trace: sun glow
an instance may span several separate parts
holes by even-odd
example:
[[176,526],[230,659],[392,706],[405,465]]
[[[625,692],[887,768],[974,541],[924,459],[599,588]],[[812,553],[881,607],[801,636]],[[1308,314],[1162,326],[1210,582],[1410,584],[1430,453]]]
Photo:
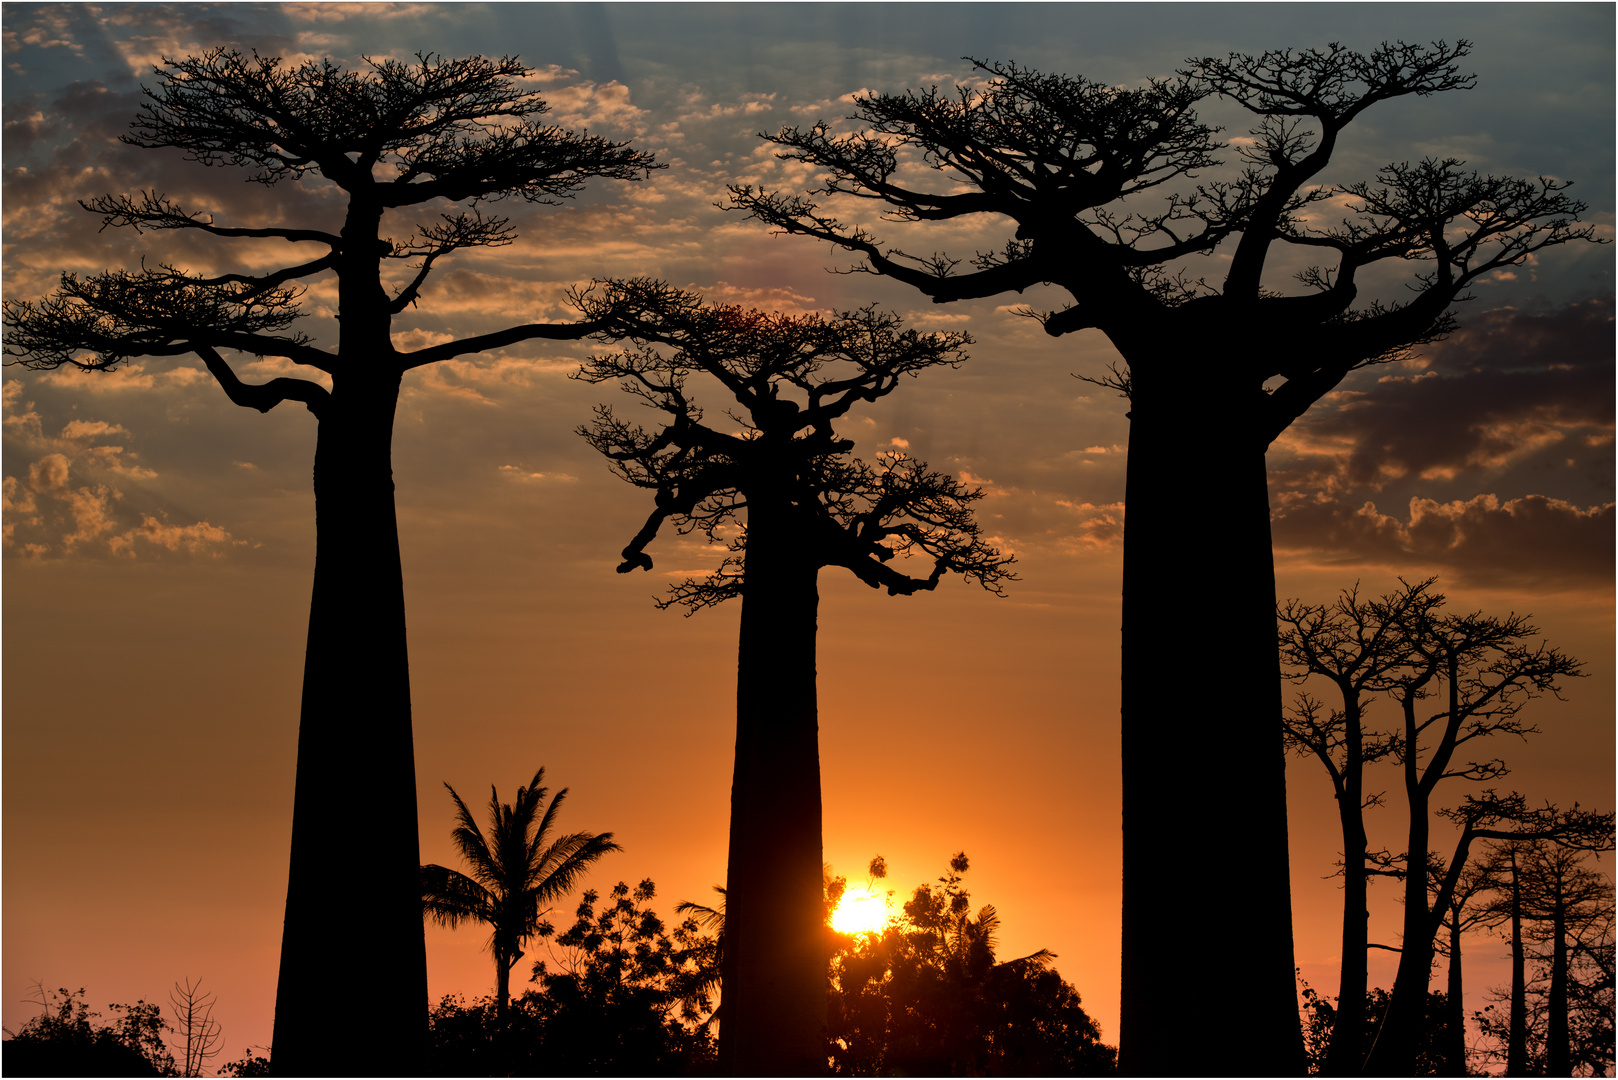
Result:
[[888,901],[886,896],[876,892],[865,884],[854,884],[847,887],[833,912],[831,919],[833,928],[840,933],[849,934],[879,932],[888,919]]

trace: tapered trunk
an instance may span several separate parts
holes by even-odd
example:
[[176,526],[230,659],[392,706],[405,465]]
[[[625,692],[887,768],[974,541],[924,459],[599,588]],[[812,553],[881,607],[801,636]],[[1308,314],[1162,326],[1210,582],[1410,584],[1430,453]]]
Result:
[[[1255,435],[1256,388],[1243,395],[1131,358],[1133,386],[1127,484],[1122,625],[1123,881],[1120,1069],[1130,1075],[1300,1075],[1304,1066],[1293,959],[1279,663],[1276,646],[1275,595],[1263,437]],[[1234,1037],[1222,1001],[1241,1001],[1241,1030]]]
[[750,498],[738,661],[736,750],[732,794],[719,1055],[721,1072],[744,1076],[821,1074],[827,1070],[825,1039],[828,949],[824,920],[816,668],[817,570],[791,520],[791,507]]
[[1343,912],[1341,934],[1341,961],[1336,1016],[1322,1073],[1329,1076],[1358,1076],[1364,1060],[1366,1047],[1366,1026],[1368,923],[1368,879],[1365,859],[1368,842],[1363,823],[1363,738],[1360,709],[1350,700],[1345,700],[1345,754],[1341,788],[1337,796],[1343,847]]
[[1552,961],[1547,997],[1546,1059],[1546,1075],[1552,1077],[1571,1076],[1568,1001],[1568,952],[1566,944],[1566,921],[1567,907],[1564,892],[1566,881],[1559,875],[1551,884],[1556,891],[1553,899],[1552,922]]
[[1400,960],[1387,1011],[1366,1062],[1365,1073],[1375,1076],[1412,1076],[1426,1015],[1426,1005],[1432,965],[1434,932],[1428,898],[1428,853],[1430,832],[1429,793],[1419,778],[1415,755],[1416,739],[1413,700],[1402,702],[1406,730],[1405,781],[1409,816]]
[[314,471],[317,547],[299,731],[289,876],[273,1036],[273,1066],[278,1076],[404,1074],[417,1067],[425,1030],[427,1000],[405,615],[391,467],[391,429],[399,386],[397,376],[339,382],[321,413]]
[[1449,923],[1449,951],[1447,980],[1446,1025],[1444,1036],[1445,1074],[1451,1076],[1467,1076],[1465,1013],[1463,996],[1462,939],[1459,915],[1457,910]]
[[1527,1028],[1525,952],[1522,930],[1521,888],[1515,851],[1511,855],[1512,878],[1510,899],[1511,957],[1512,966],[1508,1024],[1506,1076],[1525,1076],[1529,1074],[1527,1055]]

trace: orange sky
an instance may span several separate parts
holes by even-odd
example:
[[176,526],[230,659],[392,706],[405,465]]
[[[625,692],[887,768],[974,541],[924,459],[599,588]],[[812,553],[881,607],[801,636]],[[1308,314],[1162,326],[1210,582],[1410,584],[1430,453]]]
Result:
[[[1002,600],[954,580],[929,596],[889,597],[823,574],[819,656],[826,861],[854,880],[880,852],[901,898],[965,849],[974,898],[1000,910],[1005,957],[1049,947],[1110,1041],[1117,1028],[1119,506],[1127,431],[1121,400],[1070,375],[1100,374],[1114,354],[1091,332],[1054,341],[1006,311],[1018,298],[934,308],[892,282],[824,273],[839,257],[713,209],[727,182],[802,184],[752,133],[843,114],[843,94],[967,78],[966,52],[1120,82],[1169,73],[1187,55],[1285,46],[1472,37],[1478,90],[1372,112],[1344,142],[1334,182],[1363,178],[1385,160],[1453,153],[1482,170],[1572,177],[1604,237],[1613,229],[1613,12],[1609,6],[949,6],[913,27],[914,7],[185,6],[5,5],[5,292],[13,300],[41,295],[60,271],[136,265],[143,251],[205,265],[270,266],[277,249],[173,249],[173,238],[105,233],[72,200],[149,186],[237,221],[319,219],[333,208],[317,191],[270,190],[111,141],[133,115],[138,73],[155,57],[225,44],[289,56],[515,51],[537,67],[558,121],[636,142],[672,166],[643,185],[602,185],[563,209],[511,207],[518,245],[452,261],[399,330],[401,347],[564,314],[565,287],[593,276],[655,274],[719,300],[797,311],[880,302],[924,329],[969,329],[978,342],[961,370],[929,372],[845,425],[861,456],[895,446],[984,487],[980,516],[1017,554],[1021,579]],[[4,372],[4,1025],[25,1021],[30,984],[87,988],[90,1004],[158,998],[187,976],[218,992],[229,1059],[269,1040],[286,861],[299,684],[313,547],[312,416],[291,405],[262,416],[228,404],[195,361],[140,361],[115,374]],[[449,781],[475,806],[492,781],[507,799],[538,765],[571,793],[563,828],[614,832],[626,850],[603,861],[591,885],[655,878],[662,912],[723,882],[737,611],[656,612],[652,595],[713,557],[692,540],[659,539],[654,575],[612,572],[647,508],[573,432],[607,391],[567,380],[584,346],[528,347],[413,373],[396,424],[395,462],[409,613],[423,861],[451,863]],[[1280,594],[1323,602],[1357,579],[1371,592],[1434,573],[1458,610],[1531,612],[1551,642],[1589,662],[1563,701],[1532,706],[1543,735],[1499,748],[1528,797],[1613,807],[1612,249],[1558,249],[1466,305],[1464,334],[1406,364],[1362,374],[1285,436],[1271,454]],[[1335,814],[1317,764],[1290,767],[1298,965],[1312,985],[1330,993],[1336,976]],[[431,993],[487,993],[493,980],[481,933],[428,930]],[[1504,981],[1499,943],[1479,937],[1467,965],[1471,991]],[[1232,841],[1217,806],[1164,846]],[[1393,889],[1373,890],[1373,940],[1393,943],[1399,920]],[[934,243],[964,253],[996,243],[987,221],[942,232]],[[1395,799],[1372,820],[1372,843],[1400,847],[1404,815]],[[1186,596],[1187,637],[1217,617],[1217,596]],[[1239,832],[1227,881],[1186,883],[1188,926],[1199,889],[1241,887]],[[1196,688],[1176,686],[1168,657],[1163,690],[1215,716]],[[351,832],[364,843],[367,788],[356,776]],[[329,332],[326,291],[314,288],[310,332]],[[1241,953],[1207,926],[1186,947]],[[274,360],[240,364],[244,378],[266,379],[283,368]],[[1391,982],[1391,953],[1372,952],[1373,981]],[[362,987],[309,987],[334,1002]]]

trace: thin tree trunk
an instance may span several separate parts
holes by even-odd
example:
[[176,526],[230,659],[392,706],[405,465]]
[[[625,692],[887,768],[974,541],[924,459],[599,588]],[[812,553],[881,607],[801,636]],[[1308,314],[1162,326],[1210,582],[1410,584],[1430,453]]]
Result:
[[[1133,385],[1124,546],[1122,687],[1123,881],[1120,1069],[1130,1075],[1298,1075],[1304,1063],[1293,960],[1279,661],[1276,645],[1275,594],[1263,442],[1249,420],[1258,399],[1220,399],[1220,388],[1160,374],[1132,359]],[[1243,1002],[1242,1032],[1233,1040],[1226,1011],[1205,1005],[1221,1000]],[[1197,595],[1201,626],[1181,618],[1188,595]],[[1198,821],[1223,831],[1190,839]],[[1241,871],[1232,871],[1231,852],[1240,852]],[[1196,903],[1186,904],[1186,889],[1197,890]]]
[[1566,945],[1566,877],[1560,866],[1552,868],[1556,876],[1550,883],[1554,890],[1552,926],[1552,961],[1547,1000],[1546,1059],[1546,1075],[1552,1077],[1571,1076],[1568,1000],[1568,953]]
[[497,971],[497,1021],[501,1029],[504,1030],[509,1008],[510,997],[509,978],[514,959],[503,950],[496,950],[495,960]]
[[[391,466],[391,433],[398,378],[339,381],[321,416],[314,470],[317,546],[299,733],[288,888],[273,1034],[273,1066],[277,1076],[403,1074],[418,1066],[425,1035],[427,997],[405,615]],[[371,827],[354,830],[357,805]]]
[[1449,951],[1447,981],[1446,1029],[1444,1035],[1446,1076],[1466,1076],[1466,1038],[1462,960],[1462,936],[1460,924],[1460,911],[1452,911],[1452,920],[1449,924]]
[[1346,742],[1342,789],[1338,794],[1338,807],[1343,843],[1343,905],[1340,976],[1336,1016],[1322,1073],[1329,1076],[1351,1076],[1360,1074],[1366,1051],[1366,1010],[1368,975],[1368,880],[1365,857],[1368,844],[1363,822],[1363,740],[1361,711],[1352,701],[1345,701]]
[[1366,1074],[1376,1076],[1406,1076],[1413,1075],[1418,1045],[1426,1016],[1426,1003],[1432,965],[1434,931],[1428,900],[1428,867],[1426,857],[1430,833],[1429,794],[1421,782],[1415,752],[1416,741],[1414,700],[1402,701],[1406,746],[1404,769],[1409,816],[1400,960],[1388,1007],[1365,1065]]
[[1512,874],[1510,908],[1512,973],[1509,1009],[1506,1076],[1525,1076],[1529,1074],[1527,1056],[1527,1026],[1525,956],[1522,928],[1520,870],[1517,864],[1517,853],[1513,850],[1510,855]]
[[750,500],[738,663],[736,747],[727,884],[722,1019],[719,1051],[721,1072],[742,1076],[822,1074],[827,1068],[825,1041],[828,945],[824,930],[816,662],[817,570],[794,531],[789,508]]

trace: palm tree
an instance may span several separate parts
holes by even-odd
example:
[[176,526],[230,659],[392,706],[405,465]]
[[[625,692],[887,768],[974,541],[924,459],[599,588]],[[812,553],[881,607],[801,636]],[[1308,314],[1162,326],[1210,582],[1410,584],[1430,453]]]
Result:
[[621,850],[609,834],[573,833],[545,843],[568,789],[558,791],[541,818],[537,814],[547,794],[542,766],[526,787],[520,787],[512,804],[501,804],[493,784],[488,811],[489,831],[487,838],[451,784],[444,783],[457,807],[457,824],[451,833],[457,849],[471,868],[470,876],[435,864],[424,865],[420,871],[424,916],[452,929],[468,919],[486,924],[492,928],[490,947],[495,959],[497,980],[497,1016],[503,1025],[509,1002],[509,972],[524,954],[523,945],[539,931],[543,905],[569,892],[592,863],[609,852]]
[[[676,914],[686,916],[694,921],[699,929],[711,933],[687,954],[696,964],[694,976],[684,987],[685,995],[682,1000],[693,1007],[711,1000],[721,989],[724,963],[726,887],[718,885],[712,886],[720,901],[717,908],[689,901],[680,901],[675,908]],[[704,1030],[720,1021],[721,1003],[701,1025]]]

